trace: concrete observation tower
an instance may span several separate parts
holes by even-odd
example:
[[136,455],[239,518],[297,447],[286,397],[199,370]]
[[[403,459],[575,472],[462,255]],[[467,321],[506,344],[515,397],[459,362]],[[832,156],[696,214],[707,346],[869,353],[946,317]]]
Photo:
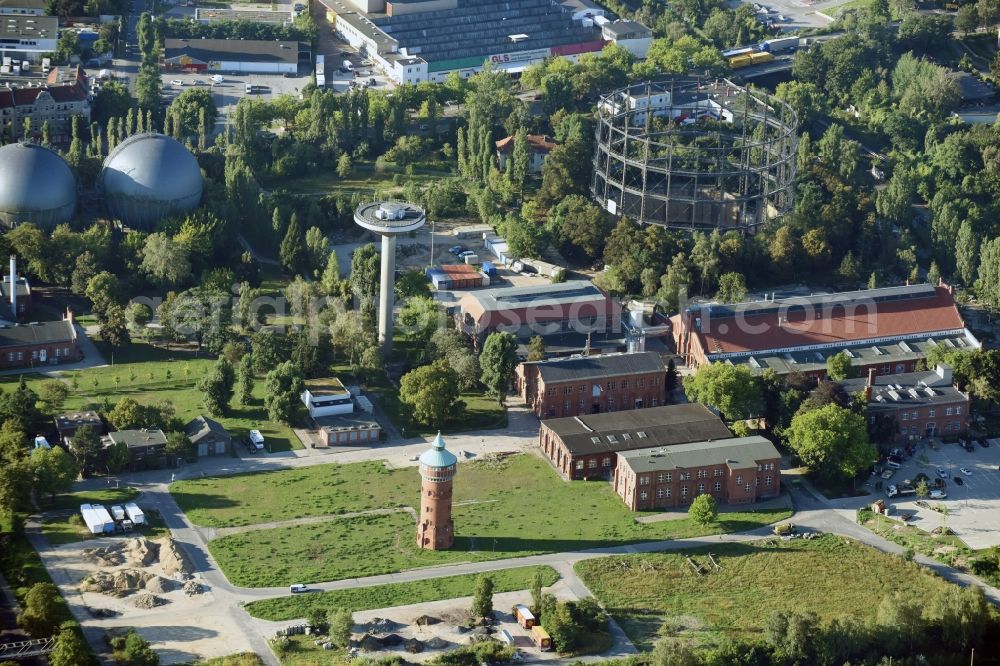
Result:
[[454,529],[452,517],[453,481],[456,473],[457,457],[446,449],[444,441],[439,432],[430,448],[419,457],[419,467],[421,478],[421,504],[417,527],[417,544],[419,548],[433,550],[442,550],[450,548],[454,542]]
[[378,323],[378,334],[386,358],[391,350],[392,340],[396,243],[396,236],[417,230],[424,225],[426,218],[424,210],[420,207],[410,203],[394,201],[376,201],[360,205],[355,212],[355,221],[360,227],[381,235],[381,272]]

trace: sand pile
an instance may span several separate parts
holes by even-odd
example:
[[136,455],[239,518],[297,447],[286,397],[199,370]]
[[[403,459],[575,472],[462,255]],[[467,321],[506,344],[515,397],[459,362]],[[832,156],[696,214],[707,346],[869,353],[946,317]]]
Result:
[[136,596],[133,602],[137,608],[148,609],[154,608],[165,603],[165,600],[153,594],[145,593]]
[[183,587],[183,591],[188,595],[194,595],[203,593],[205,589],[203,585],[197,581],[192,579],[184,583]]
[[149,592],[156,593],[162,593],[169,592],[176,588],[176,584],[175,582],[160,576],[154,576],[145,582],[144,588]]
[[159,560],[165,574],[171,576],[179,572],[187,574],[192,573],[193,568],[178,546],[172,538],[168,537],[159,541]]
[[157,560],[159,552],[159,544],[142,537],[130,539],[125,542],[123,549],[125,558],[130,566],[147,566],[153,563]]
[[120,565],[125,562],[125,558],[122,552],[123,547],[123,543],[119,542],[110,545],[91,549],[85,549],[82,554],[87,561],[91,562],[103,567],[111,567]]
[[148,580],[155,577],[154,575],[137,569],[126,569],[111,573],[105,572],[98,572],[86,578],[81,584],[81,590],[87,592],[94,592],[118,596],[123,596],[142,588]]
[[431,649],[442,649],[447,648],[451,646],[451,642],[448,641],[440,637],[436,636],[425,641],[424,644],[425,647]]

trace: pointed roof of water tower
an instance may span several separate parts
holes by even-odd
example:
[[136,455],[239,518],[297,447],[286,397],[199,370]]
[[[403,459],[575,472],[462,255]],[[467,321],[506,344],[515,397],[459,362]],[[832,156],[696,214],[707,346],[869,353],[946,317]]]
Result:
[[457,464],[457,457],[445,448],[445,443],[439,431],[436,437],[431,444],[431,448],[422,454],[419,459],[420,464],[424,466],[442,468],[451,466]]

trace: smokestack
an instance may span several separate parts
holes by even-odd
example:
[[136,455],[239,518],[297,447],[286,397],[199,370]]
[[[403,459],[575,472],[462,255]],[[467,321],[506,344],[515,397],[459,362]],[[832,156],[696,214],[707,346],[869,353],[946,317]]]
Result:
[[870,402],[872,395],[872,389],[875,380],[876,368],[868,368],[868,377],[865,388],[865,396],[866,402]]
[[17,281],[16,256],[12,254],[9,259],[10,298],[9,296],[12,315],[16,320],[18,315],[17,306],[17,294],[16,296]]

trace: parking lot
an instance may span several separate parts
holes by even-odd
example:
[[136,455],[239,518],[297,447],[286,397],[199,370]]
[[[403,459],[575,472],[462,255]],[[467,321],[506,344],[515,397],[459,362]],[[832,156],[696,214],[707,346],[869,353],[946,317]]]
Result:
[[[729,3],[734,8],[740,4],[754,5],[758,4],[766,7],[769,11],[770,18],[778,23],[784,31],[816,27],[827,27],[831,23],[825,16],[836,17],[839,6],[844,4],[849,0],[817,0],[813,1],[793,0],[743,0]],[[779,15],[785,20],[778,19]]]
[[[937,469],[945,471],[947,497],[941,500],[925,499],[930,506],[940,503],[948,508],[947,524],[970,548],[977,549],[1000,545],[1000,439],[991,439],[989,449],[976,444],[970,453],[957,444],[940,444],[937,451],[925,444],[918,445],[916,455],[908,459],[891,479],[883,481],[884,486],[901,483],[903,479],[913,479],[921,472],[933,479],[938,477]],[[914,495],[905,498],[895,497],[892,502],[896,510],[917,512],[910,524],[927,531],[941,525],[942,515],[934,510],[918,506]],[[961,472],[962,467],[972,472],[968,476]],[[961,484],[955,482],[956,477],[962,480]]]

